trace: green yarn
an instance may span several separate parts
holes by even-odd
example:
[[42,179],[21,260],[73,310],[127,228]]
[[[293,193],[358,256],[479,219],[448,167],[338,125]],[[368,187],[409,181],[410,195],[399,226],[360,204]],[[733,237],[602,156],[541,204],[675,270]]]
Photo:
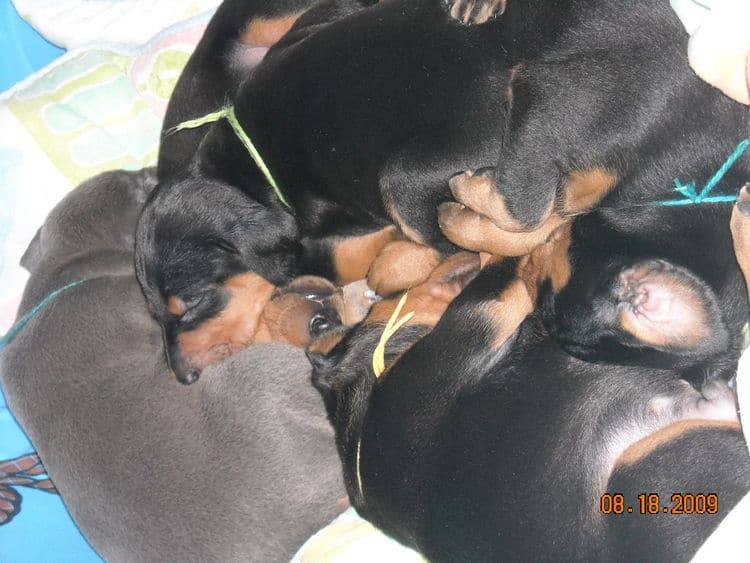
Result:
[[268,182],[274,190],[278,198],[287,208],[291,209],[291,206],[285,197],[281,189],[265,163],[260,153],[238,120],[235,111],[234,106],[229,106],[201,117],[183,122],[168,130],[164,135],[167,136],[179,131],[201,127],[205,125],[219,121],[221,119],[227,119],[234,132],[243,144],[254,161]]

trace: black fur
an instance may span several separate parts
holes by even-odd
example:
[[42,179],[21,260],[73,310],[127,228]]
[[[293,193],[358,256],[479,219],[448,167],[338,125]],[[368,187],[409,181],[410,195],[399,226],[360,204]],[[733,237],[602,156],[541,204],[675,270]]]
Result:
[[[335,428],[350,498],[360,514],[433,561],[622,561],[641,548],[630,546],[624,537],[652,536],[654,561],[687,560],[727,511],[750,489],[750,474],[739,469],[725,488],[710,447],[702,454],[677,456],[694,446],[693,440],[670,457],[664,452],[646,459],[639,471],[615,468],[618,458],[628,446],[671,422],[705,412],[715,393],[704,391],[705,397],[684,381],[676,370],[587,363],[568,355],[546,333],[540,319],[531,315],[500,348],[491,346],[498,326],[514,321],[498,316],[488,318],[486,306],[516,279],[517,261],[509,260],[484,270],[455,300],[436,327],[426,335],[416,326],[394,337],[394,348],[389,350],[391,368],[378,380],[369,367],[382,327],[363,325],[345,338],[327,357],[314,358],[313,382],[321,392]],[[634,505],[636,495],[653,491],[667,498],[671,492],[721,492],[719,517],[702,520],[663,517],[658,533],[650,531],[652,516],[611,523],[600,511],[600,496],[608,490],[626,493]],[[740,440],[737,430],[725,430],[712,437],[729,473],[748,464],[747,448],[722,446]],[[731,418],[736,407],[726,384],[715,379],[705,388],[720,389],[723,413]],[[357,449],[361,459],[362,491],[357,479]]]
[[[673,198],[672,179],[707,181],[748,133],[748,111],[692,75],[686,57],[687,36],[669,5],[660,1],[573,0],[563,3],[546,0],[510,2],[504,16],[481,26],[464,26],[452,20],[439,0],[389,0],[372,7],[344,1],[316,3],[241,84],[217,82],[210,97],[199,97],[203,114],[216,108],[219,92],[233,93],[237,115],[291,202],[293,212],[282,205],[226,121],[164,140],[161,163],[179,162],[179,166],[161,166],[162,180],[146,207],[137,233],[137,272],[147,298],[168,335],[174,335],[218,313],[222,305],[222,283],[232,274],[253,270],[277,284],[300,272],[335,277],[330,256],[335,238],[360,235],[383,227],[399,216],[418,238],[448,254],[456,249],[439,230],[436,207],[451,198],[446,181],[454,172],[497,163],[494,185],[521,224],[535,225],[551,202],[563,198],[567,178],[575,171],[603,166],[620,178],[597,212],[575,222],[572,251],[573,276],[567,289],[546,299],[546,326],[570,352],[587,359],[625,361],[658,366],[681,358],[681,350],[658,350],[614,333],[612,325],[597,318],[592,308],[593,272],[610,272],[645,259],[660,258],[694,273],[716,293],[730,339],[715,342],[715,357],[737,358],[737,332],[747,316],[747,302],[727,230],[730,205],[661,208],[644,203]],[[186,84],[191,74],[200,83],[207,52],[228,57],[227,37],[234,37],[263,7],[239,9],[235,0],[223,4],[178,90],[167,121],[170,126],[184,116],[191,100]],[[164,304],[173,287],[187,304],[200,303],[185,324],[168,313]],[[717,188],[722,193],[734,192],[750,174],[750,159],[739,161]],[[292,11],[301,5],[290,2],[283,10]]]

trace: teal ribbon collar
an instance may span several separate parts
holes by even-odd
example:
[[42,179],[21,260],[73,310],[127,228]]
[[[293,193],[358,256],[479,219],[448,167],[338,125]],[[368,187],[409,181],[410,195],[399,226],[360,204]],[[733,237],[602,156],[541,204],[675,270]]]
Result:
[[87,278],[69,284],[52,292],[33,309],[15,324],[0,340],[0,352],[10,344],[11,342],[30,321],[41,312],[42,309],[61,294],[80,285],[90,280]]
[[234,106],[229,106],[222,109],[202,117],[186,121],[168,130],[165,135],[170,135],[181,130],[197,128],[207,124],[216,122],[222,119],[226,119],[266,179],[274,190],[278,198],[286,207],[292,209],[290,205],[254,143],[245,131],[237,118]]
[[733,202],[737,200],[737,196],[729,195],[711,196],[712,192],[738,160],[743,156],[750,146],[750,139],[746,139],[740,143],[734,152],[721,167],[711,178],[699,193],[697,189],[696,181],[692,181],[687,184],[682,184],[679,179],[674,179],[675,191],[684,196],[684,199],[660,201],[651,203],[648,205],[677,206],[716,203]]

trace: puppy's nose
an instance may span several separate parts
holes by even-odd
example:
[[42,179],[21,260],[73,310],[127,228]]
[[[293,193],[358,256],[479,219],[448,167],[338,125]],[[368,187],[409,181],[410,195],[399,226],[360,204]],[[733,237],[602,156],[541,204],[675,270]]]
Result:
[[335,309],[324,308],[317,312],[311,319],[309,325],[309,333],[312,338],[316,338],[325,332],[342,324],[341,319],[338,313]]

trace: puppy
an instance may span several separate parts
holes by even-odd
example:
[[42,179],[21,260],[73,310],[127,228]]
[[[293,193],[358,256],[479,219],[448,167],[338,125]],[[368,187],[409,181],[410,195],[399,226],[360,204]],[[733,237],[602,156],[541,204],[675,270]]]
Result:
[[[371,287],[384,295],[418,284],[439,261],[458,247],[504,256],[523,255],[543,243],[558,226],[597,209],[588,220],[574,223],[569,254],[569,275],[550,291],[544,286],[545,325],[568,350],[583,359],[637,363],[657,367],[683,361],[694,347],[650,340],[647,326],[623,323],[618,315],[596,316],[591,304],[609,291],[596,272],[626,271],[655,257],[695,274],[715,292],[729,332],[712,337],[713,358],[728,357],[730,366],[738,355],[737,330],[747,315],[747,301],[727,230],[730,205],[651,205],[676,198],[672,189],[674,177],[706,184],[747,133],[748,112],[691,74],[685,53],[687,36],[673,12],[664,2],[574,1],[562,6],[550,0],[505,3],[492,1],[441,3],[424,0],[363,7],[359,3],[336,2],[311,8],[300,17],[237,91],[233,106],[242,130],[250,136],[282,190],[278,196],[225,119],[205,128],[190,164],[160,182],[139,223],[136,258],[139,282],[164,331],[169,361],[181,382],[195,381],[200,372],[189,356],[180,353],[179,335],[197,330],[234,304],[225,284],[248,272],[279,286],[301,271],[345,282],[368,274]],[[723,193],[750,173],[747,159],[735,162],[715,188]],[[445,183],[455,170],[475,169],[496,162],[494,171],[462,174]],[[166,305],[174,296],[185,302],[186,315],[175,315]],[[457,19],[487,24],[461,26]]]
[[88,278],[86,282],[57,296],[25,326],[0,355],[0,382],[12,412],[31,439],[77,525],[97,552],[107,561],[289,561],[300,545],[341,511],[339,500],[346,496],[332,432],[318,393],[309,385],[310,367],[301,348],[277,343],[285,340],[299,346],[323,323],[347,322],[341,294],[326,282],[301,278],[271,297],[260,324],[267,332],[261,340],[274,342],[252,346],[207,371],[202,381],[181,393],[164,360],[160,330],[147,311],[133,271],[133,234],[139,211],[155,181],[154,171],[118,172],[100,175],[72,191],[51,213],[24,256],[23,265],[31,272],[19,313],[23,316],[53,291],[69,283]]
[[[565,237],[558,235],[527,259],[505,258],[485,267],[447,307],[444,315],[424,315],[423,288],[408,297],[402,312],[416,314],[386,345],[386,371],[377,378],[371,366],[392,301],[378,303],[364,322],[327,353],[309,352],[315,367],[313,382],[324,398],[336,435],[350,499],[360,513],[388,533],[435,561],[558,560],[688,560],[731,507],[750,490],[750,461],[738,421],[734,396],[724,380],[714,376],[696,390],[674,369],[585,362],[566,353],[545,330],[541,317],[533,312],[541,262],[566,246]],[[653,312],[664,304],[685,314],[671,321],[659,311],[661,322],[653,327],[654,337],[669,338],[677,331],[701,331],[705,322],[718,323],[717,310],[706,300],[712,289],[686,270],[646,261],[614,276],[613,282],[628,277],[628,290],[641,291],[632,285],[647,284]],[[675,512],[674,492],[719,496],[717,510],[687,516]],[[604,495],[622,494],[633,511],[614,514],[602,508]],[[638,494],[658,493],[661,503],[655,516],[640,512]],[[750,223],[743,219],[734,229],[744,242]],[[449,288],[441,294],[452,297],[458,292]],[[740,264],[749,261],[743,249]]]
[[[695,353],[701,354],[712,367],[724,362],[730,372],[739,354],[739,333],[748,316],[747,298],[728,230],[731,203],[710,202],[712,197],[730,196],[750,175],[750,153],[735,152],[750,131],[750,109],[732,101],[693,74],[687,61],[687,35],[667,2],[574,1],[555,5],[555,17],[550,19],[544,2],[511,2],[501,20],[522,39],[513,45],[514,71],[508,89],[507,129],[495,167],[457,175],[449,183],[457,202],[442,205],[439,218],[447,238],[465,249],[501,255],[523,255],[563,224],[570,225],[569,248],[557,261],[557,279],[541,289],[545,326],[568,352],[587,360],[674,367],[695,366]],[[631,272],[642,281],[660,276],[663,268],[681,268],[698,277],[720,298],[716,304],[729,331],[702,326],[700,335],[654,333],[654,325],[662,321],[648,308],[660,299],[649,292],[649,283],[637,283],[643,293],[633,293],[617,273]],[[475,10],[494,3],[481,0],[474,4]],[[700,365],[689,378],[703,379]],[[700,283],[680,286],[684,289],[700,287]],[[614,299],[613,292],[621,292],[624,299]],[[619,302],[618,309],[601,305]],[[537,41],[536,50],[525,41]],[[676,183],[686,194],[675,191]]]
[[[440,252],[456,252],[438,229],[437,206],[451,197],[445,180],[457,170],[496,159],[497,134],[504,126],[501,93],[511,74],[500,45],[502,28],[494,23],[467,28],[454,20],[441,0],[388,2],[368,7],[369,2],[340,0],[311,4],[239,86],[232,103],[242,129],[251,139],[282,190],[277,194],[225,118],[197,130],[172,132],[165,136],[160,155],[160,182],[144,208],[136,238],[136,271],[148,303],[163,328],[169,363],[180,381],[188,384],[198,378],[202,363],[180,346],[186,334],[203,331],[243,302],[231,288],[239,286],[250,301],[255,287],[265,282],[281,287],[298,274],[320,275],[343,284],[366,277],[375,258],[392,242],[379,274],[369,276],[373,289],[385,295],[419,282],[440,262]],[[238,37],[269,19],[251,2],[228,0],[217,13],[188,71],[202,85],[209,54],[213,61],[233,56]],[[171,127],[192,100],[186,77],[177,88],[167,121]],[[210,337],[201,338],[207,348],[224,346],[227,342]],[[466,112],[446,112],[446,107],[473,108]],[[205,111],[215,111],[223,101]],[[169,307],[177,299],[181,307]]]

